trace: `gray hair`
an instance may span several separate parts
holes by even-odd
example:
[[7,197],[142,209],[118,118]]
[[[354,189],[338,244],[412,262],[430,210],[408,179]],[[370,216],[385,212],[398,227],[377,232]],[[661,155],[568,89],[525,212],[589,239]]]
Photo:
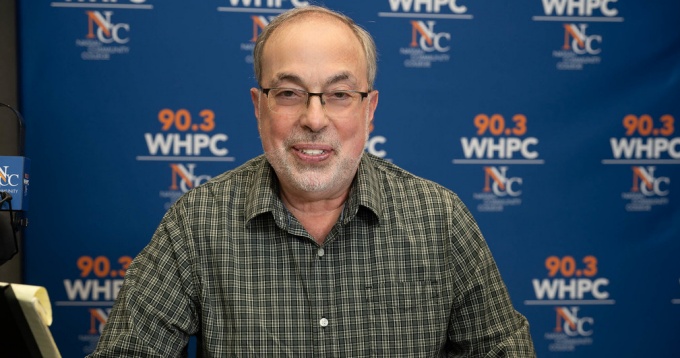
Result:
[[289,10],[277,16],[266,26],[258,37],[256,41],[253,53],[254,59],[254,70],[257,83],[261,84],[262,61],[263,49],[266,43],[274,31],[283,24],[301,15],[314,14],[325,14],[337,19],[348,26],[352,30],[363,47],[364,53],[367,63],[367,78],[369,90],[373,89],[375,79],[377,71],[377,53],[376,46],[372,37],[367,31],[357,24],[352,19],[345,15],[320,6],[311,5]]

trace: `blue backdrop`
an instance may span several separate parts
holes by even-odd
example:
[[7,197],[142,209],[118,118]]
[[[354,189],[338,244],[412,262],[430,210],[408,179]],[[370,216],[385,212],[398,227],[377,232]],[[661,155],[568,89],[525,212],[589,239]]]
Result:
[[[366,2],[328,1],[324,4],[351,16],[374,35],[380,55],[376,88],[382,93],[367,150],[456,191],[473,212],[496,258],[517,309],[528,317],[539,357],[677,357],[680,328],[680,269],[676,259],[680,251],[680,42],[680,2],[668,0],[654,2],[605,0],[532,0],[527,2],[455,0],[385,0]],[[93,350],[131,259],[146,245],[166,209],[182,193],[262,152],[248,90],[256,85],[252,72],[253,40],[274,15],[306,1],[258,0],[83,0],[19,1],[21,108],[27,123],[27,155],[32,161],[30,225],[26,233],[26,283],[46,286],[53,302],[55,339],[65,357],[81,356]]]

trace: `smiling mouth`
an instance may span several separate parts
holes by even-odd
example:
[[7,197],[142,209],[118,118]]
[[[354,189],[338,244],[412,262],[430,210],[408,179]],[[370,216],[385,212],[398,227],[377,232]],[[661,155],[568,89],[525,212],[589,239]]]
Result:
[[321,155],[327,152],[325,150],[317,149],[300,149],[299,151],[304,154],[306,155],[315,156]]

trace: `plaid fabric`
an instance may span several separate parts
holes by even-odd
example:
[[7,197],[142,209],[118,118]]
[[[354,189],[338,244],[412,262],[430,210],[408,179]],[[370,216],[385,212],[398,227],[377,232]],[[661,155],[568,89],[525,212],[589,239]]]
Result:
[[279,200],[275,173],[262,155],[185,194],[166,214],[148,246],[134,259],[93,357],[169,357],[185,355],[189,335],[199,335],[204,357],[440,357],[535,357],[526,319],[514,310],[492,256],[473,218],[458,197],[446,188],[417,177],[381,159],[365,154],[343,213],[322,246],[318,245]]

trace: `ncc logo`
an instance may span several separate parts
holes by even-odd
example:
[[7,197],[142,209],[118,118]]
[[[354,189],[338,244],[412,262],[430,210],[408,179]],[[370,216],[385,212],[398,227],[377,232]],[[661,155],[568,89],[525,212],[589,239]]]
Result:
[[598,35],[587,35],[587,24],[564,24],[565,33],[564,34],[564,43],[562,48],[565,50],[570,50],[579,55],[598,55],[601,51],[600,46],[602,42],[602,36]]
[[181,192],[186,192],[195,187],[210,180],[213,177],[206,175],[195,175],[195,170],[196,164],[187,164],[186,166],[182,164],[171,164],[172,176],[172,183],[170,187],[171,190],[181,190]]
[[412,39],[410,45],[412,47],[418,47],[426,52],[448,52],[451,46],[447,46],[451,39],[450,33],[442,32],[436,33],[434,27],[436,23],[435,21],[411,21],[412,33]]
[[499,197],[518,197],[523,192],[520,190],[523,180],[521,177],[508,177],[507,172],[508,167],[504,166],[499,167],[484,167],[485,179],[485,185],[483,191],[486,192],[493,192],[493,194]]
[[9,166],[2,166],[0,169],[0,187],[15,187],[19,186],[22,182],[19,174],[13,173],[10,171]]
[[113,11],[105,11],[101,12],[97,11],[88,11],[86,12],[88,19],[88,28],[87,39],[96,39],[102,43],[107,44],[124,44],[130,41],[127,36],[130,30],[130,25],[125,23],[114,23],[112,20]]
[[556,307],[556,325],[554,331],[559,333],[563,333],[571,337],[579,336],[584,337],[590,336],[593,334],[592,327],[594,321],[592,317],[579,317],[578,315],[579,307]]
[[670,185],[670,178],[666,177],[658,177],[655,175],[656,167],[652,166],[645,167],[641,166],[632,166],[633,176],[633,184],[631,190],[634,193],[641,193],[646,196],[668,196],[669,194],[668,186]]

